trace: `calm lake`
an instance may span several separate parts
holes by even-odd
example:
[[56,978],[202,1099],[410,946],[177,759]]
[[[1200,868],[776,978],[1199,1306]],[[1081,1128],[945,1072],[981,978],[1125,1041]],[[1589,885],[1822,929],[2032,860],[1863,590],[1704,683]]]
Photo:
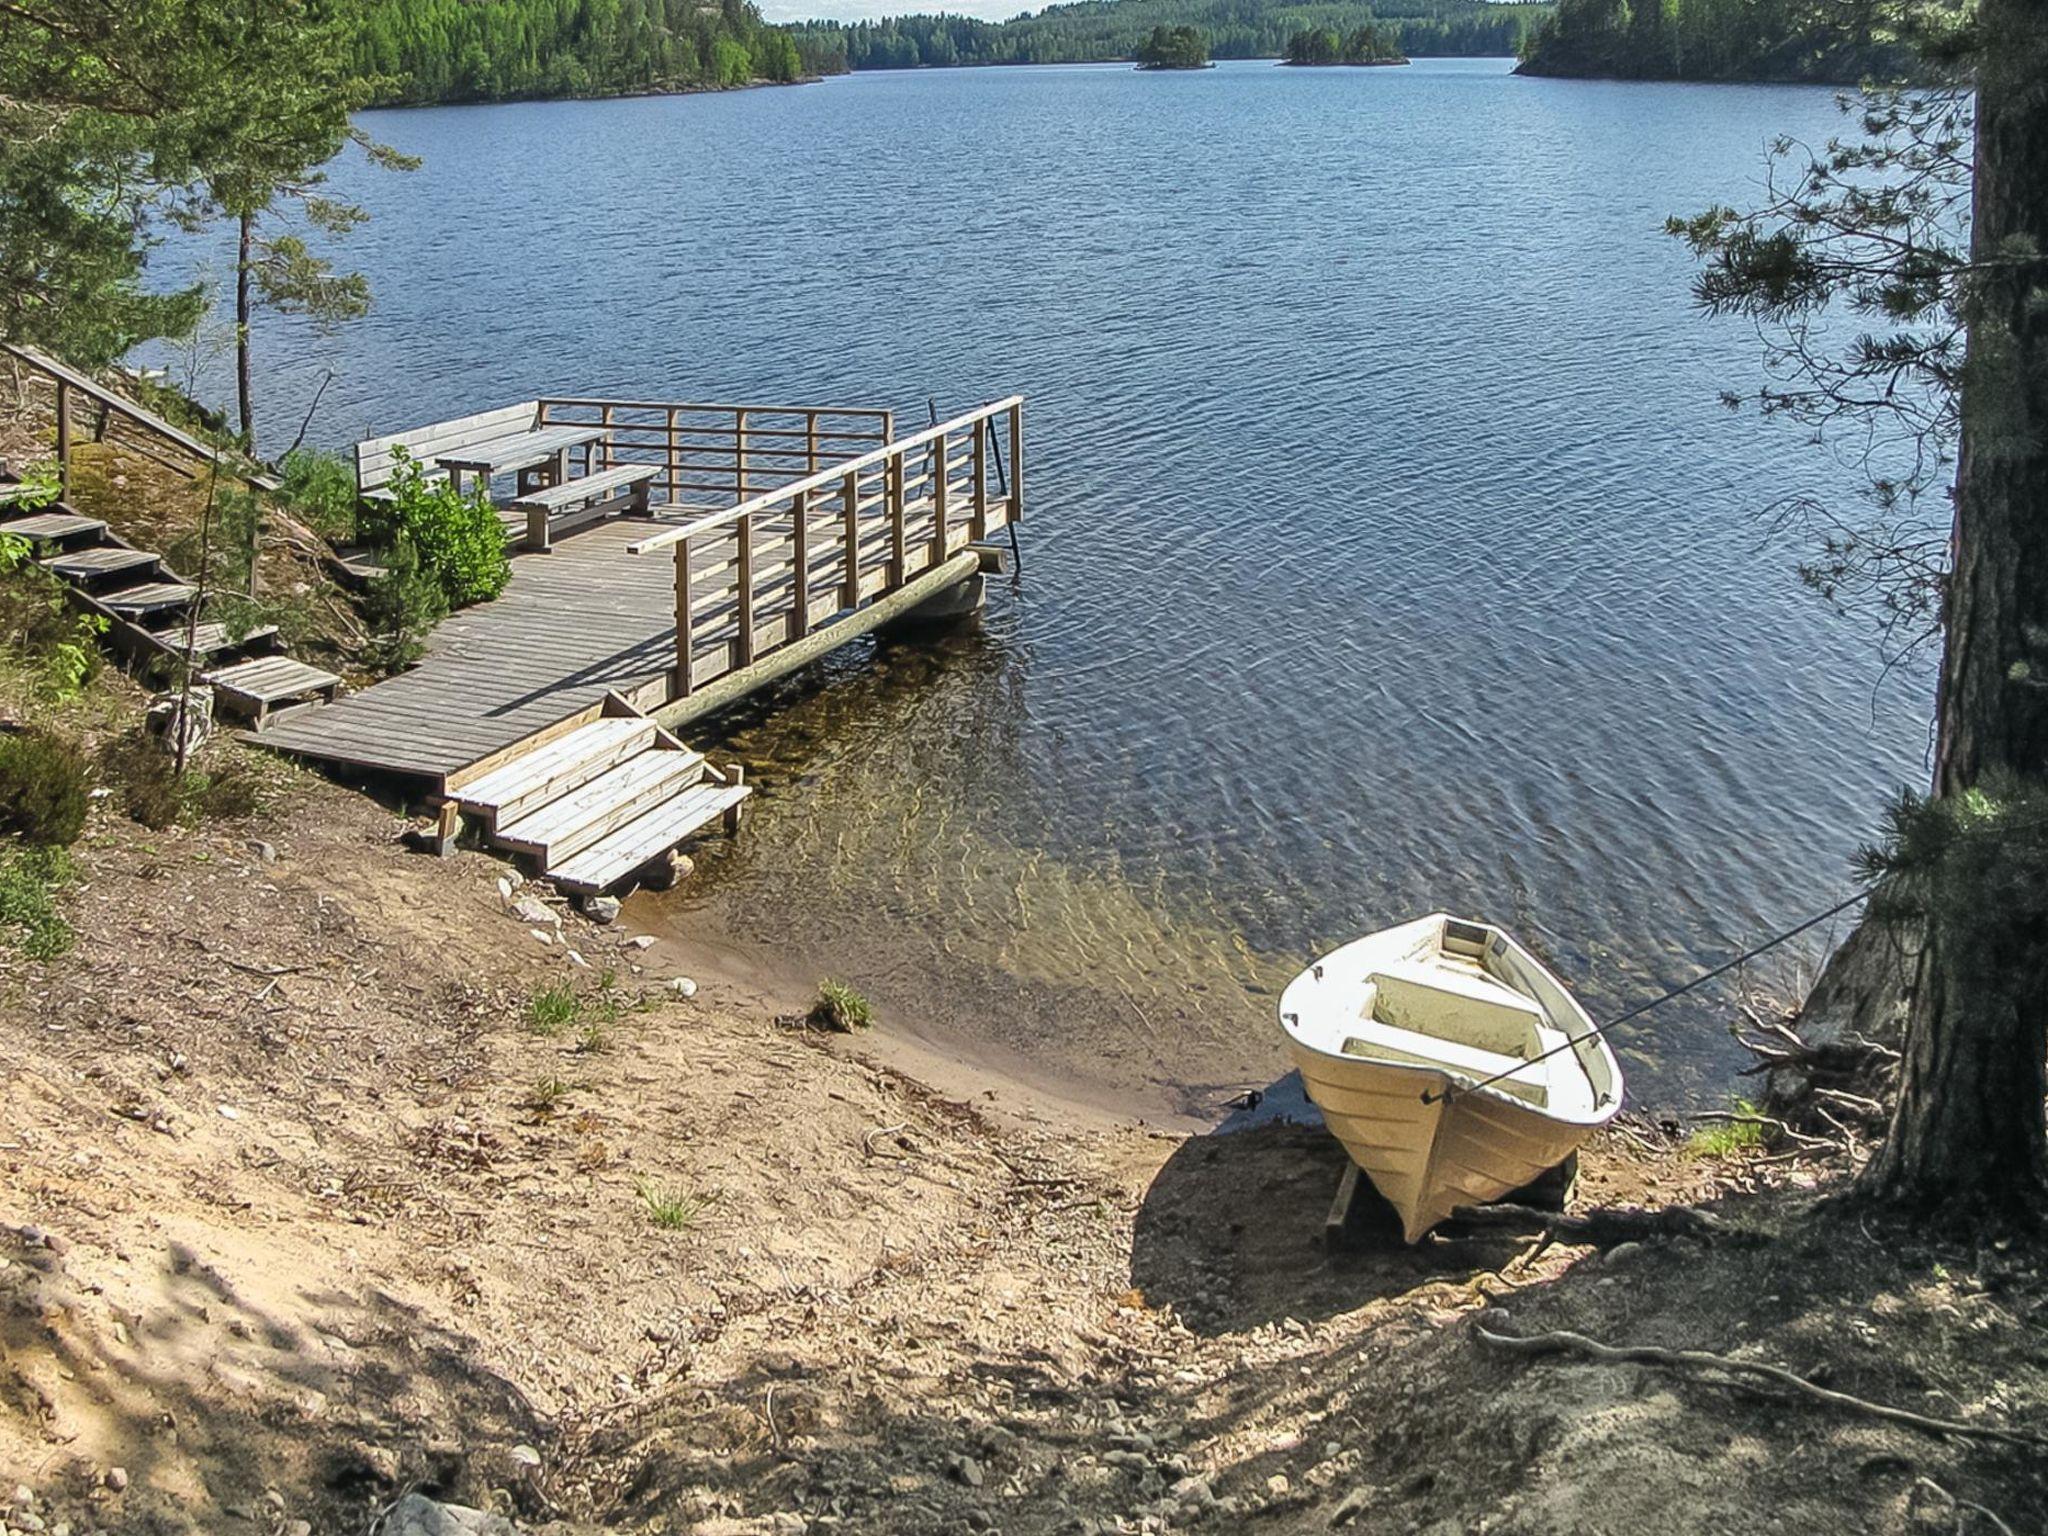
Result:
[[[1190,1107],[1272,1074],[1276,988],[1321,948],[1439,906],[1509,924],[1544,953],[1598,1016],[1624,1008],[1834,901],[1891,785],[1922,777],[1928,669],[1880,677],[1874,635],[1799,590],[1796,546],[1753,515],[1780,492],[1843,488],[1850,476],[1793,428],[1723,411],[1716,394],[1761,381],[1755,332],[1688,308],[1689,257],[1660,231],[1665,215],[1756,197],[1768,140],[1836,130],[1830,91],[1517,80],[1505,61],[1424,61],[1405,69],[1303,71],[1250,62],[1184,76],[1095,67],[879,74],[733,95],[374,113],[364,126],[427,163],[411,177],[349,168],[336,179],[376,214],[347,244],[379,295],[374,316],[332,338],[267,320],[258,337],[266,448],[285,443],[331,368],[310,436],[330,444],[543,393],[893,405],[907,424],[1018,390],[1028,396],[1030,470],[1021,580],[995,582],[981,628],[936,645],[861,645],[709,732],[762,788],[750,829],[665,902],[679,921],[771,948],[792,968],[849,977],[899,1021],[1092,1079],[1103,1093]],[[1617,1034],[1638,1102],[1726,1092],[1728,989],[1661,1010]],[[1782,982],[1806,950],[1753,970],[1750,984]]]

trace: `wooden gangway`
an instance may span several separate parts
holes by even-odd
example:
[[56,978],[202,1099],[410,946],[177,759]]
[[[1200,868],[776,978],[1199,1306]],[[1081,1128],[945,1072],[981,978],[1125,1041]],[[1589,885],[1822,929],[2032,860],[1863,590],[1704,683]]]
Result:
[[[459,805],[466,787],[545,751],[561,758],[563,734],[582,730],[592,765],[602,761],[607,733],[586,729],[607,715],[644,716],[664,733],[654,746],[687,751],[667,733],[916,608],[977,573],[990,537],[1019,520],[1023,503],[1023,399],[1012,396],[898,438],[888,411],[562,399],[535,401],[534,431],[602,427],[585,468],[592,477],[639,465],[632,498],[516,554],[505,594],[444,621],[415,668],[333,703],[276,721],[262,737],[265,744],[315,759],[422,780],[432,795]],[[636,793],[675,765],[660,763],[618,777]],[[529,502],[565,501],[521,487]],[[577,782],[578,804],[602,798]],[[647,829],[671,825],[648,811]]]

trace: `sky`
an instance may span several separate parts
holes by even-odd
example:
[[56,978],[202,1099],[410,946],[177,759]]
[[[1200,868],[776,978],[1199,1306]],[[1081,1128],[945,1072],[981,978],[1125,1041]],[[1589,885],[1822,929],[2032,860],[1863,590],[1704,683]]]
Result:
[[822,19],[850,21],[896,15],[939,12],[996,20],[1007,19],[1033,7],[1018,0],[932,0],[929,4],[915,0],[762,0],[760,8],[765,19],[776,22]]

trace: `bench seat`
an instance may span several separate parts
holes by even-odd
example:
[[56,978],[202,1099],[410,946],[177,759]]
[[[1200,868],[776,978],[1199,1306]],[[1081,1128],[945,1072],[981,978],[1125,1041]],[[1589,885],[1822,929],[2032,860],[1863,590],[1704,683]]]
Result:
[[555,535],[620,512],[645,512],[648,504],[648,485],[663,472],[655,465],[641,464],[621,466],[521,494],[508,504],[508,510],[526,515],[525,549],[544,553],[550,548]]

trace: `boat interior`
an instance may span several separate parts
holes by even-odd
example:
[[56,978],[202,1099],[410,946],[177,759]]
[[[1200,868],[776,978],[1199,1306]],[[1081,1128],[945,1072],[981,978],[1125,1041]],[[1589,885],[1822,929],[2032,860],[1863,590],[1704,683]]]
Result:
[[1568,1039],[1539,1002],[1497,970],[1508,957],[1508,946],[1486,927],[1451,919],[1428,927],[1407,953],[1372,958],[1353,989],[1356,1003],[1344,1008],[1341,1055],[1444,1070],[1471,1082],[1497,1078],[1490,1087],[1564,1119],[1591,1114],[1596,1092],[1578,1052],[1566,1050],[1548,1056]]

